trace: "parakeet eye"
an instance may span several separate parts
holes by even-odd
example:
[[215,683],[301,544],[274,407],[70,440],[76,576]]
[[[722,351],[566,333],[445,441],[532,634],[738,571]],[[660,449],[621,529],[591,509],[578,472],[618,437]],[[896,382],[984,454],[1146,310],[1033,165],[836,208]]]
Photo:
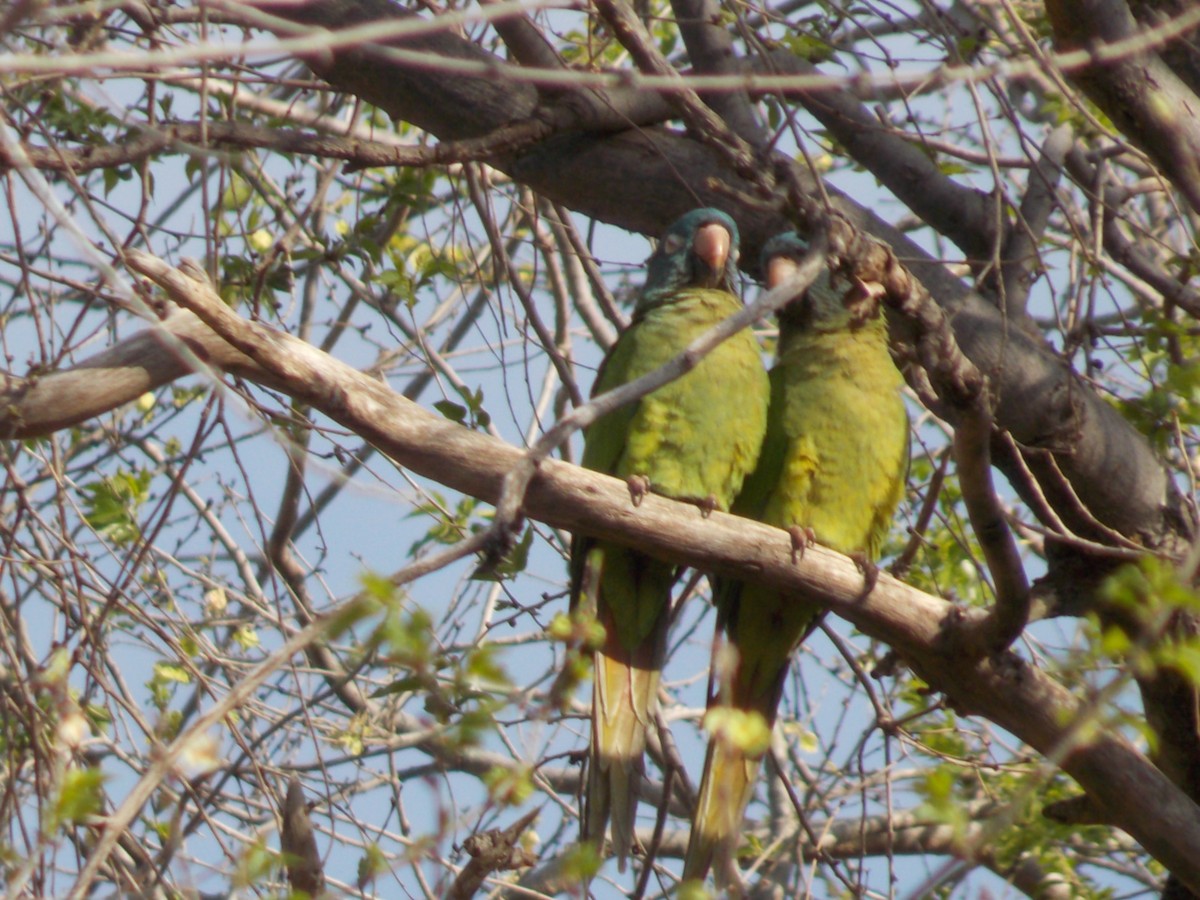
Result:
[[666,255],[673,255],[681,250],[685,244],[685,239],[677,234],[669,234],[663,240],[661,248],[662,252]]

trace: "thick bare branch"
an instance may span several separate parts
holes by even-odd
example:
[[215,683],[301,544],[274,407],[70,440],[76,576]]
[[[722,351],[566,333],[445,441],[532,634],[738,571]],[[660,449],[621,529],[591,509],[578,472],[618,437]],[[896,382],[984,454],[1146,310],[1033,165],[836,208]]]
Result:
[[[695,71],[707,74],[731,74],[741,70],[741,65],[735,54],[732,32],[722,20],[720,5],[712,0],[672,0],[671,6],[682,38]],[[733,131],[755,147],[760,149],[766,144],[767,134],[757,117],[746,92],[739,90],[712,94],[704,98]]]
[[[1107,59],[1076,71],[1073,77],[1090,98],[1107,114],[1119,130],[1150,156],[1189,201],[1194,211],[1200,211],[1200,99],[1155,53],[1147,49],[1116,59]],[[1073,50],[1137,39],[1139,29],[1124,0],[1048,0],[1046,8],[1059,50]]]
[[990,460],[991,416],[981,403],[975,415],[962,417],[954,433],[954,453],[964,500],[974,533],[984,554],[995,592],[995,605],[970,636],[964,631],[964,652],[990,653],[1005,649],[1019,638],[1029,620],[1031,601],[1029,584],[1017,544],[1005,518],[993,481]]
[[[796,89],[777,92],[780,97],[798,101],[824,125],[851,157],[872,171],[888,189],[916,214],[959,247],[968,259],[980,263],[990,258],[997,243],[995,207],[996,199],[979,190],[960,185],[939,170],[935,158],[916,143],[902,138],[871,114],[867,108],[849,92],[811,89]],[[817,74],[819,70],[811,63],[789,52],[776,50],[761,62],[770,71],[803,75]]]
[[1031,169],[1025,195],[1021,203],[1019,220],[1010,228],[1003,250],[1003,262],[999,280],[1001,301],[1010,319],[1017,320],[1025,317],[1030,284],[1039,264],[1038,246],[1042,239],[1051,214],[1057,205],[1056,188],[1060,179],[1064,160],[1074,140],[1074,131],[1069,124],[1063,124],[1052,130],[1045,140],[1037,164]]
[[190,312],[178,309],[155,328],[143,332],[67,370],[19,377],[5,373],[0,382],[0,398],[5,410],[0,435],[11,438],[48,434],[87,420],[129,402],[154,389],[197,371],[197,361],[237,374],[247,373],[257,381],[270,382],[270,376],[219,338]]

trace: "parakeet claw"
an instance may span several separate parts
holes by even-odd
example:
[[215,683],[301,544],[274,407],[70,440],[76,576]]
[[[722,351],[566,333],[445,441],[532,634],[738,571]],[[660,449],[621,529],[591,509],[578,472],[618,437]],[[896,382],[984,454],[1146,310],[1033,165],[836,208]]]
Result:
[[864,593],[869,593],[877,583],[879,575],[879,567],[869,559],[863,552],[850,553],[850,557],[864,577]]
[[899,655],[892,650],[888,650],[880,659],[869,674],[876,679],[882,679],[888,677],[896,677],[899,673],[903,664],[902,660]]
[[644,475],[632,475],[627,478],[627,484],[633,506],[636,507],[640,506],[645,496],[650,490],[650,481],[648,477]]
[[879,300],[886,294],[886,290],[882,284],[877,282],[866,282],[856,277],[852,277],[850,287],[843,299],[844,305],[853,317],[856,324],[860,325],[873,318],[878,314],[879,306]]
[[708,518],[714,510],[718,508],[719,502],[715,495],[711,494],[699,502],[698,506],[701,512],[702,518]]
[[806,548],[816,543],[816,535],[812,528],[793,525],[787,529],[791,539],[792,547],[791,560],[794,565],[803,558]]

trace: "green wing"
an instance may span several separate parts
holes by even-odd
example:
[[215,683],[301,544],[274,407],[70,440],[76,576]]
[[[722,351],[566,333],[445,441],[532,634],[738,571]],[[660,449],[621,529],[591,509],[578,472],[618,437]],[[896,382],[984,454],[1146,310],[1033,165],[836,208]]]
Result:
[[[630,427],[638,408],[638,403],[630,403],[597,420],[585,432],[585,445],[581,463],[584,467],[599,472],[614,473],[627,443]],[[592,394],[598,396],[639,376],[634,371],[638,323],[635,322],[621,334],[602,363],[598,371]]]
[[[731,511],[740,516],[761,521],[768,503],[779,485],[787,455],[789,442],[782,418],[769,412],[765,434],[757,464],[754,470],[746,479],[740,493],[734,502]],[[782,370],[777,367],[769,375],[770,393],[769,410],[782,409],[785,386]]]

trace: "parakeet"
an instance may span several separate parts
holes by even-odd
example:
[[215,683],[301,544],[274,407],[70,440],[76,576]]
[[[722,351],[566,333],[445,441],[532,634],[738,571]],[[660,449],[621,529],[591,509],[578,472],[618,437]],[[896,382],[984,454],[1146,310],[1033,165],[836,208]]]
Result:
[[[767,432],[759,461],[734,504],[733,512],[788,530],[844,553],[876,558],[903,493],[908,461],[908,421],[901,394],[902,378],[889,355],[884,318],[856,319],[824,277],[780,311],[777,360],[770,374],[771,392]],[[717,580],[713,588],[718,633],[713,676],[706,725],[711,733],[684,869],[684,879],[703,879],[715,862],[717,882],[727,887],[747,805],[775,719],[791,655],[821,618],[821,608],[796,595],[741,581]],[[790,278],[807,245],[792,232],[774,237],[763,250],[763,268],[770,288]]]
[[[769,386],[758,343],[748,328],[728,339],[682,377],[596,421],[587,429],[582,463],[586,467],[627,479],[635,502],[643,490],[726,511],[757,461],[765,429]],[[572,610],[589,611],[604,628],[604,641],[594,654],[592,731],[582,837],[601,844],[611,815],[613,845],[622,869],[633,845],[637,774],[641,769],[647,729],[652,723],[665,651],[671,592],[678,567],[617,544],[576,536],[571,547]],[[648,263],[647,278],[638,297],[632,319],[602,363],[593,392],[597,395],[660,368],[705,332],[743,307],[735,288],[738,233],[734,220],[718,210],[706,208],[687,213],[669,228]]]

